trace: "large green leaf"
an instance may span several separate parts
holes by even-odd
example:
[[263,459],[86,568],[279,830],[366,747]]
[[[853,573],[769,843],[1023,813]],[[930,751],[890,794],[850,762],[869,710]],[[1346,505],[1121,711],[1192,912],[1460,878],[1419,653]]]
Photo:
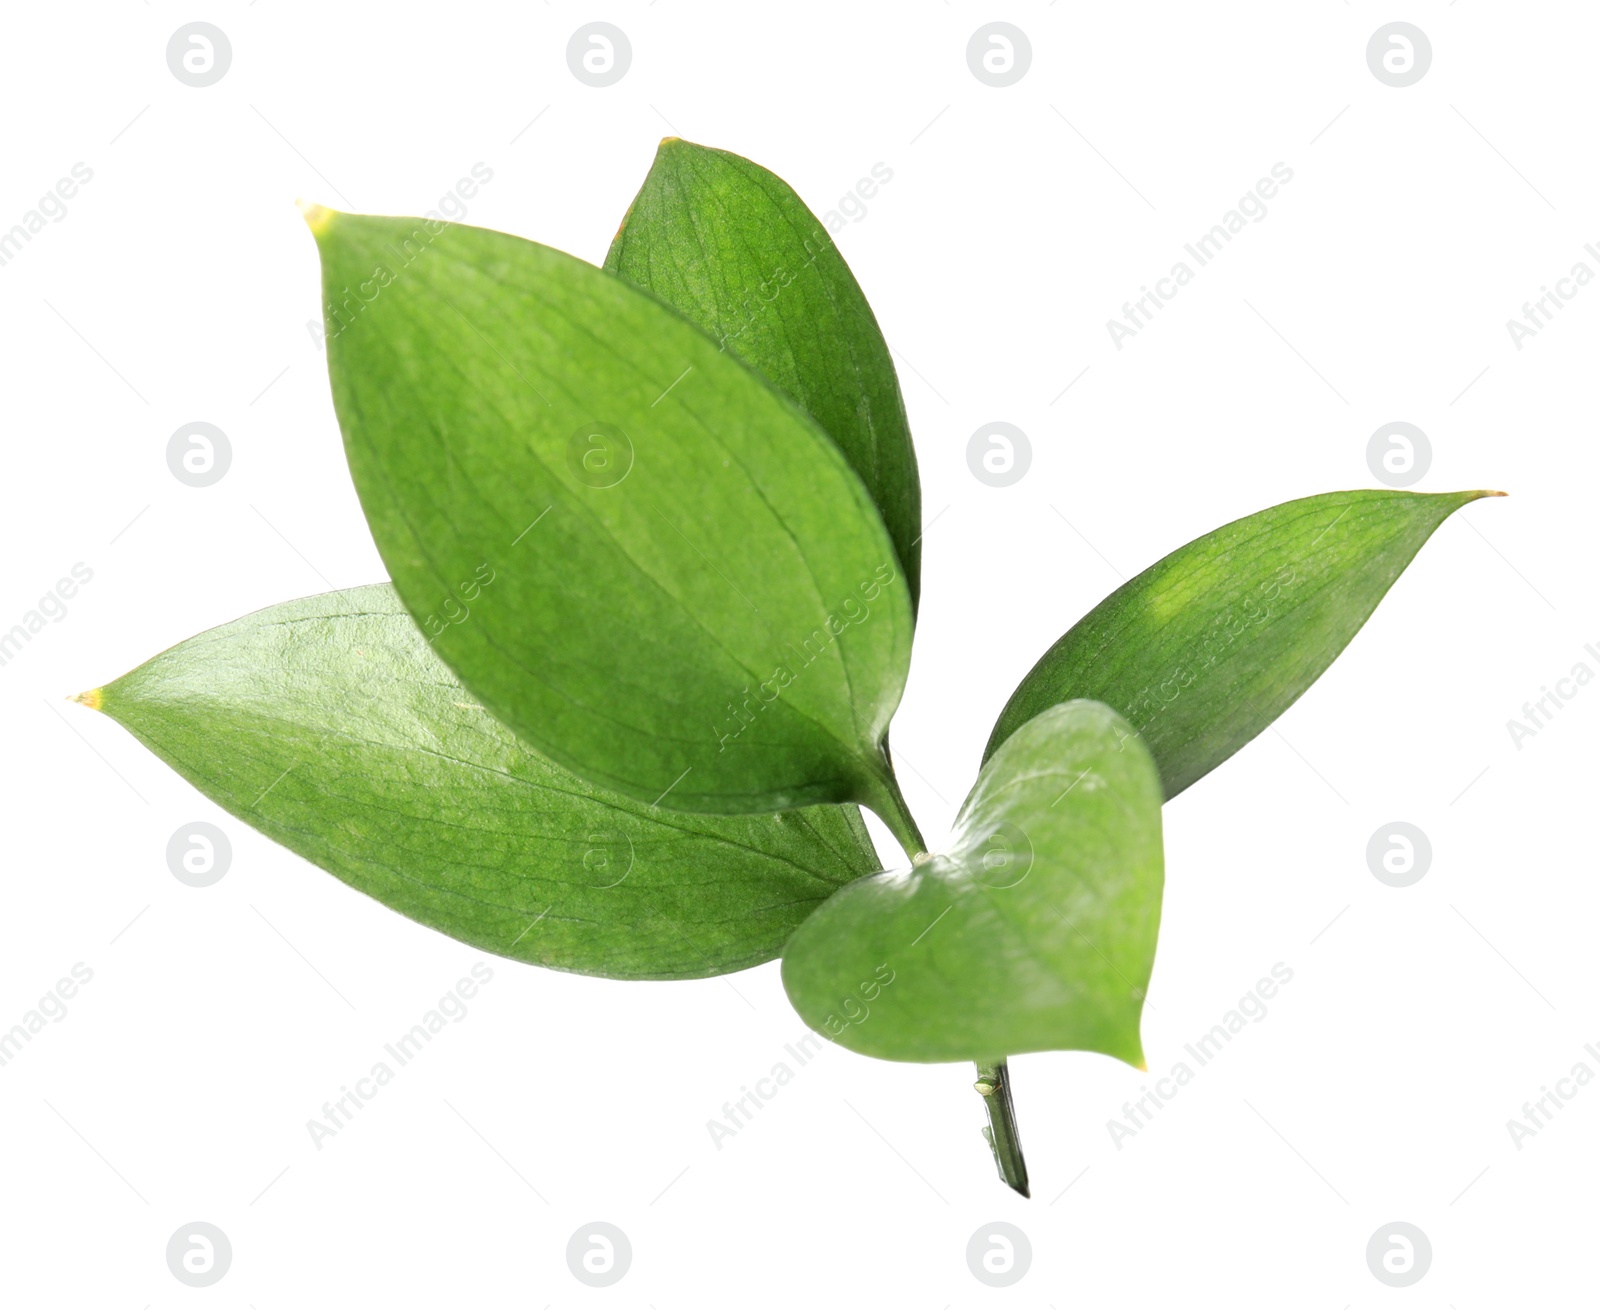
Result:
[[1160,768],[1167,798],[1177,795],[1263,731],[1330,666],[1437,526],[1460,506],[1494,492],[1474,491],[1433,495],[1365,489],[1295,500],[1228,524],[1170,554],[1107,597],[1051,647],[1019,685],[998,720],[986,750],[987,759],[1026,722],[1053,704],[1078,697],[1101,700],[1115,707],[1137,728]]
[[775,816],[722,818],[671,813],[603,793],[528,750],[466,693],[437,658],[389,586],[372,586],[307,598],[276,606],[194,637],[80,700],[107,713],[221,807],[375,899],[473,946],[530,963],[617,978],[698,978],[774,958],[790,931],[841,883],[879,867],[857,813],[831,805]]
[[831,435],[871,493],[889,529],[915,600],[918,590],[921,526],[920,490],[914,448],[890,352],[864,295],[826,228],[781,178],[741,156],[670,137],[662,141],[652,168],[612,243],[604,266],[663,299],[779,387]]
[[807,1023],[852,1050],[884,1059],[993,1063],[1002,1054],[1059,1049],[1095,1050],[1143,1066],[1139,1019],[1154,958],[1163,886],[1160,779],[1149,754],[1127,723],[1103,704],[1077,701],[1052,707],[1023,726],[985,765],[957,820],[948,851],[921,859],[909,872],[885,872],[847,885],[801,924],[783,951],[782,977],[789,997]]
[[[832,440],[769,384],[652,296],[571,256],[512,236],[430,221],[315,212],[309,216],[322,253],[332,390],[357,491],[398,593],[470,692],[539,751],[602,787],[669,808],[718,813],[769,811],[828,801],[860,801],[893,814],[892,777],[880,746],[907,676],[913,617],[904,573],[873,501]],[[483,568],[497,578],[468,605],[459,594]]]

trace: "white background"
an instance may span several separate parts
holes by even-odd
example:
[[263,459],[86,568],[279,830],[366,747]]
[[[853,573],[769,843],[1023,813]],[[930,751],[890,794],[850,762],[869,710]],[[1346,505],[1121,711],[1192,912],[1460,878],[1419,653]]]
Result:
[[[7,445],[0,629],[15,623],[78,561],[94,578],[0,673],[8,847],[0,943],[0,1028],[9,1027],[80,960],[94,979],[1,1073],[0,1301],[21,1306],[857,1306],[1487,1306],[1592,1303],[1599,1083],[1517,1151],[1505,1125],[1598,1042],[1592,734],[1600,687],[1587,688],[1518,751],[1505,726],[1600,640],[1593,590],[1594,384],[1600,289],[1584,289],[1520,352],[1504,326],[1600,239],[1591,5],[1255,5],[690,4],[146,4],[12,7],[0,56],[7,144],[0,229],[18,220],[79,160],[94,180],[0,272]],[[1506,488],[1446,523],[1333,669],[1267,734],[1167,808],[1168,895],[1145,1031],[1150,1077],[1097,1055],[1028,1055],[1013,1068],[1035,1199],[1022,1202],[995,1180],[968,1067],[890,1065],[829,1048],[720,1151],[704,1126],[802,1034],[773,964],[721,981],[613,984],[500,963],[468,1013],[320,1152],[304,1127],[480,957],[362,898],[214,808],[110,722],[62,700],[201,630],[276,601],[383,576],[346,473],[322,360],[305,327],[318,313],[317,258],[294,197],[372,212],[422,213],[480,160],[495,170],[468,219],[599,259],[665,132],[754,157],[824,213],[880,160],[894,178],[837,237],[894,346],[918,445],[928,529],[916,661],[894,736],[910,801],[935,841],[970,784],[994,715],[1043,649],[1118,581],[1203,531],[1286,498],[1375,483],[1364,451],[1379,424],[1417,423],[1435,452],[1419,489]],[[1295,974],[1267,1012],[1120,1151],[1105,1124],[1280,960]],[[1105,325],[1280,160],[1295,176],[1248,229],[1120,352]],[[167,838],[197,818],[231,834],[233,867],[212,889],[183,887],[166,869]],[[209,1291],[182,1287],[166,1269],[168,1236],[198,1218],[229,1234],[233,1268]],[[598,1292],[568,1274],[567,1239],[594,1218],[622,1226],[634,1247],[629,1275]],[[967,1271],[968,1238],[996,1218],[1029,1234],[1033,1266],[1014,1288],[990,1291]],[[1033,467],[1013,488],[986,488],[967,470],[967,438],[992,419],[1030,434]],[[1428,876],[1398,891],[1368,872],[1367,839],[1395,818],[1423,827],[1434,845]],[[229,434],[234,464],[215,487],[182,486],[164,460],[173,429],[201,419]],[[1421,1226],[1434,1247],[1428,1276],[1396,1292],[1368,1272],[1367,1239],[1394,1219]],[[628,33],[633,65],[614,87],[580,85],[565,62],[570,33],[597,18]],[[1382,85],[1365,62],[1372,31],[1399,18],[1428,32],[1433,66],[1409,89]],[[173,30],[199,18],[229,34],[233,64],[209,89],[181,85],[164,58]],[[1013,87],[985,87],[967,69],[968,37],[996,18],[1028,33],[1033,64]]]

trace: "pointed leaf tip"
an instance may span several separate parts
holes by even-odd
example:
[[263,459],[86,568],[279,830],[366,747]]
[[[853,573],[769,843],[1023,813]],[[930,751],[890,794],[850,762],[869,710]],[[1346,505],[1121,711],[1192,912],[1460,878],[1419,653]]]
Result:
[[463,690],[388,585],[318,595],[272,607],[173,647],[81,701],[105,695],[107,714],[203,794],[247,824],[401,914],[477,948],[532,964],[616,978],[684,978],[731,972],[774,958],[793,929],[837,886],[877,869],[878,861],[856,810],[839,806],[744,818],[676,816],[600,791],[526,749]]
[[1116,590],[1067,631],[1024,678],[999,718],[986,751],[988,757],[1020,726],[1050,705],[1075,698],[1096,698],[1118,709],[1138,731],[1160,767],[1169,800],[1249,743],[1305,692],[1345,648],[1436,528],[1454,512],[1477,500],[1501,495],[1492,489],[1428,493],[1377,489],[1338,492],[1291,501],[1235,521],[1182,546]]
[[979,1093],[1009,1095],[993,1051],[1091,1050],[1146,1069],[1139,1029],[1157,942],[1163,881],[1160,778],[1154,760],[1127,722],[1101,703],[1075,701],[1049,708],[1022,726],[985,765],[956,822],[950,847],[906,871],[882,872],[845,885],[805,919],[785,944],[780,979],[804,1022],[848,1049],[878,1058],[917,1062],[972,1060],[979,1065]]
[[95,688],[67,698],[70,702],[81,704],[92,710],[99,711],[102,707],[102,688]]
[[[735,153],[667,135],[607,254],[604,267],[665,301],[717,339],[721,348],[752,368],[808,414],[827,433],[867,488],[896,548],[915,606],[920,578],[921,496],[915,453],[891,354],[865,297],[822,221],[780,177]],[[753,302],[750,287],[763,290]]]
[[316,203],[297,198],[295,203],[313,236],[320,239],[327,229],[338,212]]
[[[766,813],[825,802],[880,801],[888,773],[880,742],[904,684],[912,636],[912,598],[895,547],[863,483],[826,433],[701,329],[643,290],[567,254],[501,233],[426,219],[345,214],[319,242],[329,306],[381,263],[404,258],[406,271],[351,319],[327,309],[331,385],[355,487],[398,592],[428,628],[441,591],[494,589],[466,623],[437,636],[437,651],[486,710],[545,756],[609,791],[681,811]],[[755,726],[736,716],[751,676],[784,669]],[[404,342],[408,385],[396,386],[396,342]],[[448,253],[410,260],[419,243]],[[676,456],[643,472],[653,450]],[[616,602],[596,609],[590,598],[602,592]]]

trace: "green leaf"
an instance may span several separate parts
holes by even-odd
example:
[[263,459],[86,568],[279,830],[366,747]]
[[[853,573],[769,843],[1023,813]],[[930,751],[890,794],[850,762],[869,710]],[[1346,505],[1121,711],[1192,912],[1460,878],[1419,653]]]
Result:
[[1298,499],[1235,521],[1175,551],[1111,594],[1058,640],[1020,683],[998,720],[986,750],[986,759],[1036,714],[1065,699],[1092,698],[1116,707],[1135,726],[1157,762],[1169,800],[1217,766],[1270,725],[1324,672],[1357,632],[1436,527],[1461,505],[1496,492],[1474,491],[1434,495],[1366,489]]
[[879,867],[857,813],[832,806],[775,816],[720,818],[670,813],[606,794],[532,753],[467,694],[431,650],[389,586],[372,586],[290,601],[196,636],[80,700],[107,713],[203,793],[232,814],[390,908],[479,948],[533,964],[617,978],[700,978],[774,958],[790,931],[839,884]]
[[722,347],[761,373],[803,409],[834,439],[875,500],[901,559],[915,605],[920,568],[921,504],[916,458],[892,358],[866,298],[825,227],[781,178],[741,156],[669,137],[662,141],[652,168],[612,243],[604,266],[661,298],[715,337]]
[[833,442],[774,388],[649,294],[561,252],[503,234],[431,221],[314,212],[309,217],[322,253],[332,390],[357,491],[398,593],[460,680],[489,710],[545,755],[605,789],[675,809],[721,813],[770,811],[823,802],[860,801],[893,813],[892,780],[881,744],[904,685],[913,630],[909,591],[874,503]]
[[1023,726],[985,765],[958,818],[948,851],[920,859],[909,872],[885,872],[849,884],[800,925],[783,952],[782,976],[789,997],[807,1024],[854,1051],[891,1060],[993,1062],[1001,1054],[1060,1049],[1096,1050],[1142,1067],[1139,1019],[1155,952],[1163,882],[1160,779],[1148,752],[1126,722],[1103,704],[1078,701],[1052,707]]

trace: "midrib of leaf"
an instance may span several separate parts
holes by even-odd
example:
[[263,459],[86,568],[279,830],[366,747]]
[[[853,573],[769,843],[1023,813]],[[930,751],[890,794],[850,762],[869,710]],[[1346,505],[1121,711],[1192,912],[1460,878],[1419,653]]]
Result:
[[[635,820],[641,816],[618,799],[609,798],[601,794],[575,791],[531,779],[441,750],[434,750],[412,743],[386,742],[331,728],[312,728],[302,721],[253,708],[247,712],[251,721],[281,724],[296,736],[315,729],[323,739],[330,738],[380,751],[404,751],[437,758],[451,765],[497,777],[537,792],[548,792],[593,803]],[[807,876],[832,887],[841,885],[782,855],[717,834],[702,833],[683,823],[672,822],[673,811],[653,812],[650,821],[683,834],[749,852],[790,865]],[[468,831],[492,831],[495,835],[512,836],[525,840],[555,843],[556,839],[536,835],[524,830],[503,829],[487,830],[435,819],[431,822]],[[163,756],[176,754],[167,743],[142,728],[129,730]],[[350,803],[381,812],[404,814],[366,800],[356,801],[347,799]],[[829,844],[830,852],[840,854]]]
[[[670,590],[621,544],[580,500],[568,492],[569,507],[575,507],[597,531],[605,536],[614,552],[688,617],[694,624],[746,677],[759,682],[766,674],[751,667],[707,627],[703,619],[687,601]],[[702,432],[730,462],[738,463],[749,479],[751,487],[769,514],[782,528],[791,545],[795,558],[802,566],[811,584],[812,593],[823,615],[818,626],[826,629],[826,617],[831,611],[811,563],[788,521],[777,509],[743,460],[721,441],[715,428],[685,400],[679,397],[679,408],[692,418]],[[849,661],[837,639],[829,639],[827,654],[844,679],[849,696],[847,703],[855,735],[855,740],[846,739],[832,727],[801,707],[780,698],[778,702],[786,712],[811,724],[844,748],[847,754],[855,755],[875,749],[874,728],[861,725],[854,696],[854,683]],[[642,382],[649,383],[628,359],[596,337],[583,321],[569,314],[556,301],[542,299],[534,290],[501,280],[490,285],[511,288],[580,331]],[[519,669],[574,705],[622,727],[630,726],[599,709],[577,700],[539,674],[503,645],[484,634],[485,639]],[[390,505],[398,510],[410,536],[434,573],[442,572],[416,525],[400,506],[402,502],[393,483],[384,475],[384,484],[388,488]],[[540,378],[575,406],[579,404],[578,397],[549,374],[536,369]],[[447,361],[466,387],[474,389],[473,379],[443,347],[437,356]],[[400,365],[405,356],[389,335],[379,330],[376,337],[387,346],[390,360]],[[460,267],[481,279],[488,280],[488,275],[455,255],[447,246],[441,252]],[[767,381],[752,372],[751,376],[755,377],[786,406],[805,417],[795,404]],[[525,449],[551,480],[559,482],[559,477],[539,453],[530,446]],[[855,476],[841,452],[830,441],[823,446],[844,470]],[[425,277],[416,284],[436,300],[445,298]],[[780,652],[783,644],[764,619],[762,629]],[[502,325],[515,327],[517,331],[525,331],[527,320],[502,318]],[[878,512],[862,486],[859,492],[865,509],[874,515]],[[406,384],[415,400],[421,401],[408,372],[401,368]],[[685,320],[686,325],[710,341],[710,336]],[[443,439],[442,430],[434,423],[434,431]],[[502,525],[508,525],[504,515],[498,514]],[[486,400],[485,393],[479,391],[480,402]],[[555,339],[543,334],[550,343]],[[445,652],[439,653],[450,662]],[[514,426],[507,420],[508,430]],[[479,304],[489,303],[481,298]],[[490,400],[491,408],[498,407]]]

